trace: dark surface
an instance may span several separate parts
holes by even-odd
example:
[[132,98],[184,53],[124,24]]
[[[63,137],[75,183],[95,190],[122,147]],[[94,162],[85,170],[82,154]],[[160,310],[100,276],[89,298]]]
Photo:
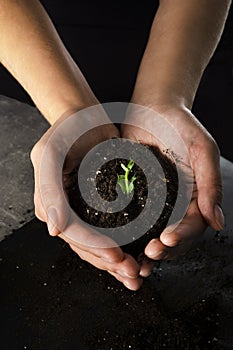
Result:
[[142,288],[137,292],[129,291],[113,278],[82,261],[68,247],[61,239],[49,237],[45,224],[35,219],[7,238],[0,245],[1,288],[0,292],[1,314],[1,350],[43,350],[47,349],[56,350],[96,349],[101,350],[138,349],[136,350],[185,349],[201,350],[232,349],[233,339],[232,331],[233,313],[232,240],[227,239],[226,235],[218,236],[212,234],[208,241],[203,240],[191,253],[175,262],[164,262],[156,267],[153,275],[145,280]]

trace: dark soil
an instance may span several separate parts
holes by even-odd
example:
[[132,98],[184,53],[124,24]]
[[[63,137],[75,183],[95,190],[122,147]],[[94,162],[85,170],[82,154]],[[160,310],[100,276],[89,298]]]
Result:
[[[89,173],[83,176],[85,183],[95,180],[96,184],[92,191],[87,194],[92,205],[88,205],[81,194],[78,182],[78,168],[76,172],[73,186],[69,188],[68,193],[71,206],[81,219],[97,228],[114,228],[127,225],[141,214],[141,220],[147,220],[147,216],[143,216],[144,207],[148,204],[150,216],[155,216],[151,202],[147,202],[148,196],[148,186],[147,179],[142,168],[136,162],[129,173],[129,180],[134,175],[136,176],[132,198],[129,204],[125,208],[122,198],[122,210],[113,213],[111,209],[111,203],[118,197],[117,190],[122,191],[117,183],[117,175],[124,174],[121,164],[127,165],[131,159],[134,160],[134,154],[138,155],[141,151],[141,157],[145,157],[141,149],[138,144],[130,141],[116,139],[112,139],[111,146],[106,153],[97,148],[89,160],[88,169]],[[158,148],[149,146],[142,146],[152,152],[161,166],[161,168],[155,168],[153,164],[147,163],[147,173],[152,176],[154,182],[150,185],[153,199],[156,201],[156,206],[162,209],[161,214],[154,224],[149,227],[146,233],[136,240],[134,234],[131,230],[126,227],[121,235],[127,235],[131,237],[132,242],[123,246],[123,250],[131,254],[136,257],[143,252],[146,245],[151,239],[159,236],[166,226],[176,202],[178,187],[178,177],[175,163],[164,153],[161,152]],[[131,158],[117,158],[109,160],[112,150],[116,147],[120,153],[121,147],[125,149],[132,149]],[[107,211],[95,210],[98,201],[98,197],[95,198],[95,191],[97,191],[99,196],[109,203]],[[162,193],[166,184],[166,199],[163,203]],[[113,236],[115,241],[122,240],[122,237]],[[98,165],[101,160],[105,163],[98,169]]]
[[206,288],[207,275],[211,273],[209,264],[205,267],[199,267],[210,248],[208,244],[202,257],[197,251],[187,257],[187,267],[190,271],[185,274],[185,260],[174,263],[165,263],[160,269],[160,278],[156,272],[144,281],[143,287],[138,292],[131,292],[105,272],[98,270],[82,260],[59,238],[49,237],[45,224],[35,220],[1,242],[0,249],[0,265],[1,287],[0,292],[1,314],[1,350],[115,350],[131,349],[136,350],[159,350],[163,349],[174,350],[201,350],[232,349],[221,345],[221,335],[225,335],[227,329],[229,340],[232,321],[229,317],[228,327],[223,318],[227,310],[220,310],[221,297],[215,283],[210,287]]

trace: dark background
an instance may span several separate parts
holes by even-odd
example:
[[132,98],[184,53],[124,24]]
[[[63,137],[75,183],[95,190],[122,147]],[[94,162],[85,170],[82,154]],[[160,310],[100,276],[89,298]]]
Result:
[[[53,21],[64,43],[81,69],[100,102],[123,101],[130,101],[131,95],[135,81],[137,72],[147,41],[151,24],[158,6],[158,1],[150,0],[144,2],[137,0],[133,0],[112,2],[104,0],[98,1],[91,0],[74,2],[70,0],[65,1],[59,0],[41,0]],[[231,7],[224,32],[217,48],[205,71],[198,90],[193,108],[193,112],[214,137],[218,143],[223,156],[233,162],[233,152],[231,139],[232,135],[231,119],[233,115],[233,7]],[[33,105],[31,99],[14,78],[8,73],[4,67],[0,66],[0,94],[15,98]]]

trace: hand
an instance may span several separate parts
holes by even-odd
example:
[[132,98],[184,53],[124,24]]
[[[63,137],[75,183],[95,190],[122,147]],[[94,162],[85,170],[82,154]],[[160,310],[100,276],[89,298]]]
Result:
[[[132,113],[124,123],[136,120],[139,127],[123,124],[121,133],[123,137],[142,143],[161,147],[153,136],[153,132],[156,133],[157,126],[154,117],[155,113],[161,114],[180,135],[186,145],[188,153],[187,166],[191,166],[194,173],[196,185],[193,192],[191,201],[185,216],[178,226],[174,230],[170,232],[169,226],[162,232],[160,238],[154,239],[150,241],[145,250],[145,254],[151,259],[155,260],[166,259],[173,259],[189,250],[196,238],[202,234],[208,223],[214,230],[221,230],[224,226],[224,219],[221,207],[222,195],[222,188],[220,166],[220,157],[218,148],[215,142],[211,136],[192,114],[188,109],[181,107],[163,108],[153,107],[154,112],[146,114],[142,120]],[[169,142],[173,143],[175,152],[176,146],[176,138]],[[146,275],[152,268],[152,264],[148,264]],[[147,133],[148,127],[151,133]]]
[[[41,220],[47,223],[49,232],[53,236],[57,235],[65,240],[70,246],[82,259],[87,261],[99,269],[106,270],[129,289],[136,290],[141,286],[142,280],[139,276],[139,265],[130,255],[126,254],[109,238],[93,230],[89,230],[83,226],[81,220],[77,221],[70,220],[70,212],[65,199],[63,188],[67,188],[71,180],[71,173],[75,169],[86,152],[99,143],[113,137],[119,137],[119,133],[117,129],[110,121],[103,111],[98,116],[92,115],[95,119],[87,118],[81,121],[79,117],[75,121],[75,129],[84,128],[89,126],[90,131],[79,138],[70,149],[66,157],[63,168],[62,168],[66,143],[62,138],[63,135],[58,133],[58,137],[51,138],[56,133],[66,117],[60,118],[42,137],[34,147],[31,153],[31,159],[34,167],[35,177],[35,190],[34,194],[35,210],[36,216]],[[46,166],[45,177],[41,180],[44,172],[42,168],[44,152],[46,152]],[[99,121],[107,124],[93,129],[92,126]],[[63,178],[63,186],[60,186],[60,177],[59,172]],[[79,243],[74,237],[78,237]]]

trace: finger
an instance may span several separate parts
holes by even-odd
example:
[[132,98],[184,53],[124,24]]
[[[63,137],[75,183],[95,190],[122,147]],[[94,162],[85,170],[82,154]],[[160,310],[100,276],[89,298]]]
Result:
[[148,258],[144,253],[139,257],[140,269],[139,275],[145,278],[151,275],[154,265],[155,264],[153,260]]
[[124,286],[130,290],[134,291],[138,290],[141,286],[143,282],[144,281],[140,278],[134,279],[130,279],[124,278],[117,274],[111,271],[108,271],[109,273],[110,274],[116,278],[116,279],[124,284]]
[[[34,198],[35,216],[40,220],[46,222],[47,216],[47,215],[44,209],[42,204],[40,195],[36,181],[34,181]],[[35,174],[34,177],[35,179]]]
[[167,254],[169,248],[163,244],[162,243],[159,238],[157,238],[151,240],[145,249],[145,253],[147,256],[148,257],[153,260],[163,260]]
[[[44,153],[38,161],[33,161],[35,176],[35,210],[39,213],[39,217],[47,222],[48,230],[51,235],[57,235],[64,230],[69,219],[70,211],[63,188],[62,181],[62,159],[54,147],[44,147],[43,151]],[[41,162],[41,158],[47,159],[45,161]]]
[[147,258],[149,257],[146,257],[142,260],[139,274],[142,277],[147,277],[151,275],[153,268],[155,264],[153,260],[149,259]]
[[78,248],[78,247],[71,244],[70,243],[71,248],[84,260],[90,263],[99,269],[111,272],[117,274],[119,277],[120,275],[122,279],[137,279],[138,277],[139,271],[139,267],[132,257],[126,254],[124,255],[124,259],[119,263],[111,264],[107,262],[102,260],[101,258],[97,257],[90,253],[82,250]]
[[[124,259],[124,255],[122,249],[121,251],[120,247],[114,246],[111,240],[104,236],[96,234],[97,235],[92,235],[89,231],[83,232],[85,228],[81,227],[77,228],[76,226],[75,231],[79,232],[79,233],[87,236],[87,241],[92,242],[90,246],[90,244],[85,245],[71,239],[64,234],[63,233],[59,234],[59,237],[66,241],[69,244],[73,247],[75,247],[83,252],[88,253],[89,253],[94,257],[102,259],[102,261],[112,264],[115,264],[120,262]],[[109,247],[110,248],[102,248],[100,247],[107,246],[106,242],[108,241],[110,240]]]
[[[68,213],[67,208],[64,192],[62,188],[61,184],[58,178],[59,169],[57,169],[56,161],[55,160],[57,156],[55,150],[50,148],[49,152],[51,157],[48,157],[48,164],[47,171],[44,171],[43,178],[41,175],[41,159],[42,159],[45,147],[40,145],[34,148],[31,153],[31,158],[34,169],[34,180],[35,186],[34,193],[35,215],[41,220],[47,222],[49,233],[52,235],[58,235],[62,230],[67,220]],[[52,177],[55,173],[56,175],[53,182]]]
[[177,258],[182,255],[186,254],[190,249],[192,246],[193,241],[187,241],[177,246],[173,247],[169,247],[164,245],[160,240],[161,239],[155,239],[150,242],[150,248],[152,252],[153,250],[154,257],[152,254],[151,257],[155,260],[173,260]]
[[206,224],[199,210],[196,200],[193,200],[190,204],[189,208],[185,216],[179,225],[174,229],[170,232],[170,227],[166,228],[162,233],[159,239],[153,239],[147,246],[145,250],[146,255],[150,258],[154,260],[160,260],[164,259],[173,258],[180,254],[184,254],[188,250],[189,250],[193,243],[204,231],[206,227]]
[[206,228],[206,224],[204,219],[200,212],[196,199],[193,199],[190,204],[185,216],[175,229],[171,231],[169,226],[164,230],[160,236],[160,241],[165,245],[169,247],[173,247],[188,241],[193,240],[200,236]]
[[220,162],[219,151],[214,141],[211,141],[205,150],[201,149],[194,161],[192,159],[193,164],[198,193],[198,205],[201,212],[203,216],[207,222],[212,228],[216,230],[220,230],[224,228],[224,216],[221,208],[222,198],[222,182],[221,177]]

